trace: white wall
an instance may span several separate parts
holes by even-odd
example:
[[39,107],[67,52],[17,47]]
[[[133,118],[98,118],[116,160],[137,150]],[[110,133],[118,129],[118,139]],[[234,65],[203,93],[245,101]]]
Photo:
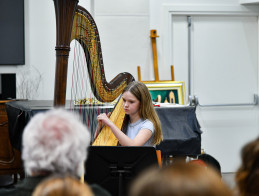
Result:
[[119,73],[122,72],[130,72],[137,80],[137,66],[140,65],[142,73],[142,79],[148,79],[149,74],[149,70],[145,68],[152,66],[152,65],[148,57],[152,54],[150,52],[149,23],[149,0],[130,0],[132,1],[124,0],[97,0],[95,3],[95,20],[99,30],[103,53],[105,72],[109,81]]

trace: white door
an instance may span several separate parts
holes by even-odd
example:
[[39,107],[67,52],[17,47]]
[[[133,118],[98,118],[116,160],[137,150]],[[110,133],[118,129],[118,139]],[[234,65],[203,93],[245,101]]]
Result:
[[[212,15],[198,15],[190,16],[188,21],[188,15],[172,15],[171,24],[172,40],[171,47],[171,61],[175,68],[176,80],[182,80],[186,81],[186,92],[193,96],[197,95],[200,104],[205,106],[203,107],[197,106],[196,115],[203,131],[202,138],[202,147],[207,153],[212,155],[220,161],[223,172],[232,172],[236,170],[240,162],[240,149],[246,142],[257,136],[259,132],[258,119],[258,107],[253,105],[254,99],[254,94],[258,93],[258,16],[240,16],[230,15],[226,16]],[[245,104],[252,104],[250,107]]]

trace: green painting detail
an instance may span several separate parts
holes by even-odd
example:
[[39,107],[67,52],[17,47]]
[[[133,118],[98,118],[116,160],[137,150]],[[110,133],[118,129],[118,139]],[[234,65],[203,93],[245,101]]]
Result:
[[[169,93],[172,91],[174,93],[175,101],[176,104],[179,104],[179,99],[178,94],[176,89],[172,90],[149,90],[150,94],[151,94],[152,100],[156,102],[157,100],[158,95],[162,96],[161,97],[161,103],[164,103],[167,98],[168,103],[169,101],[170,103],[169,97]],[[172,103],[174,102],[173,100]]]

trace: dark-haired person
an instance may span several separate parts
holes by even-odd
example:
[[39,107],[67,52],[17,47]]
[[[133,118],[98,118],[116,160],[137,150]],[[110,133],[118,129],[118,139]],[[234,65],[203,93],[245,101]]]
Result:
[[244,145],[241,151],[241,164],[238,170],[237,170],[235,178],[237,186],[237,191],[239,196],[259,196],[259,136],[258,138],[251,141]]

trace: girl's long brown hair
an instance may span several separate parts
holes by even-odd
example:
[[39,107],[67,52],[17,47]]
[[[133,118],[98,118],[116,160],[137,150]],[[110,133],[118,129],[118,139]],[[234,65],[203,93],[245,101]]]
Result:
[[[123,91],[122,94],[127,91],[133,94],[140,102],[139,114],[142,119],[146,119],[150,120],[153,124],[155,130],[152,144],[158,145],[163,139],[162,131],[161,128],[161,124],[157,114],[155,110],[153,105],[151,96],[147,87],[145,84],[140,82],[134,81],[135,82],[131,82]],[[126,114],[125,122],[123,126],[125,129],[126,124],[128,124],[129,118]]]

